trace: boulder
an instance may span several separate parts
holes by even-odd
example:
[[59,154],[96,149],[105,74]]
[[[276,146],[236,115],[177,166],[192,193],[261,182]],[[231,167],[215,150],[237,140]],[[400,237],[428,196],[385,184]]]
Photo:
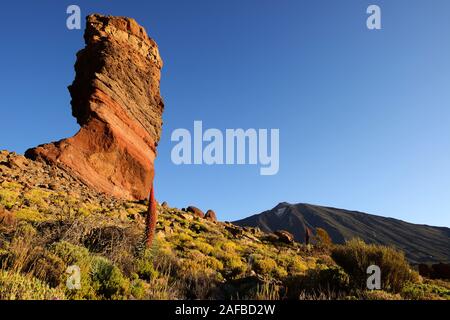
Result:
[[205,219],[213,222],[217,222],[217,217],[215,212],[211,209],[207,211],[204,217]]
[[279,241],[284,243],[291,244],[294,242],[294,237],[290,232],[283,230],[279,230],[274,233],[278,238]]
[[143,27],[132,18],[105,16],[95,14],[87,17],[84,39],[86,44],[85,48],[78,52],[75,67],[76,77],[69,89],[71,96],[72,113],[81,128],[74,136],[60,141],[43,145],[27,150],[25,156],[34,160],[38,159],[61,167],[90,187],[100,192],[127,200],[139,200],[148,199],[154,176],[154,161],[156,154],[156,149],[161,133],[164,104],[160,94],[160,75],[163,64],[156,44],[147,34]]
[[190,206],[186,208],[186,212],[192,213],[193,215],[198,217],[200,218],[204,218],[205,215],[204,215],[203,211],[198,208],[194,206]]
[[9,156],[7,165],[11,168],[25,169],[29,160],[24,157],[25,156],[14,154],[14,153]]
[[188,213],[184,214],[181,214],[181,217],[186,220],[193,220],[193,216],[191,214],[187,214]]
[[225,230],[227,231],[235,238],[241,237],[243,234],[243,228],[240,227],[232,224],[231,223],[229,224],[225,224]]

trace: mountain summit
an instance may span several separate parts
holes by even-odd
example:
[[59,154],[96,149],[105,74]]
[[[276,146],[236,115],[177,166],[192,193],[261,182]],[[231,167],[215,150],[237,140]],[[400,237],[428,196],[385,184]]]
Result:
[[335,243],[342,243],[353,238],[361,238],[366,242],[394,246],[404,251],[408,259],[413,263],[440,262],[450,262],[450,228],[414,224],[391,218],[383,217],[360,212],[301,203],[297,204],[291,204],[283,202],[271,209],[244,219],[232,222],[236,225],[258,227],[267,232],[273,232],[277,230],[286,230],[292,233],[297,241],[304,241],[306,228],[313,230],[319,227],[325,229]]

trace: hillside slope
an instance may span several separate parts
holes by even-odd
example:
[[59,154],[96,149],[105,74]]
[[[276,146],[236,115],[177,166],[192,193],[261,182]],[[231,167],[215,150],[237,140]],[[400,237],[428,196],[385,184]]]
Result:
[[297,204],[281,203],[272,209],[235,222],[236,225],[258,227],[267,232],[279,230],[286,230],[292,233],[298,241],[304,241],[306,226],[313,230],[318,227],[325,229],[329,234],[335,243],[343,243],[347,240],[357,237],[362,239],[366,242],[394,246],[404,251],[408,259],[413,263],[444,262],[450,262],[450,228],[413,224],[396,219],[378,216],[360,212],[307,204]]
[[[157,205],[159,214],[154,247],[149,250],[144,248],[145,217],[148,209],[146,202],[121,200],[96,192],[60,168],[38,161],[32,161],[18,154],[0,151],[0,299],[122,299],[229,299],[280,298],[279,286],[281,279],[290,275],[304,274],[307,270],[322,269],[335,265],[329,256],[320,257],[317,253],[298,243],[282,243],[274,234],[267,234],[256,228],[241,228],[228,223],[214,222],[175,208]],[[66,289],[67,267],[77,265],[81,270],[81,290],[70,290]]]
[[[367,245],[361,242],[328,248],[317,246],[307,246],[259,229],[209,220],[164,204],[157,207],[159,213],[154,246],[147,249],[144,244],[145,220],[149,204],[144,201],[125,201],[96,192],[60,168],[5,151],[0,151],[0,299],[238,299],[450,299],[450,283],[438,280],[421,279],[411,269],[401,253],[388,248]],[[356,251],[371,257],[369,262],[390,267],[391,271],[383,274],[383,291],[366,291],[366,262],[351,261],[349,265],[338,261]],[[78,267],[80,277],[79,287],[76,291],[68,285],[69,278]]]

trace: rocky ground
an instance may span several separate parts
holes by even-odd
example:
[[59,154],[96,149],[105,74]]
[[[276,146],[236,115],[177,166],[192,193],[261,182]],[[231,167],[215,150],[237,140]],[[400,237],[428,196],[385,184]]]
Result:
[[[422,279],[410,269],[402,255],[390,249],[356,243],[345,246],[333,246],[317,243],[313,246],[294,242],[290,234],[285,232],[265,233],[257,228],[242,228],[229,223],[214,221],[215,213],[209,212],[206,217],[193,207],[183,210],[172,208],[166,203],[158,206],[159,217],[154,248],[147,249],[143,246],[144,220],[147,210],[146,201],[123,201],[92,190],[62,169],[2,150],[0,154],[0,299],[276,299],[444,299],[450,297],[450,285],[443,281]],[[356,281],[356,277],[349,270],[359,267],[347,253],[357,251],[362,255],[374,252],[390,258],[384,264],[394,264],[399,273],[391,274],[402,282],[395,283],[386,278],[387,287],[379,291],[367,291]],[[80,288],[74,290],[67,287],[67,268],[74,265],[80,268]],[[348,268],[348,261],[355,264]]]

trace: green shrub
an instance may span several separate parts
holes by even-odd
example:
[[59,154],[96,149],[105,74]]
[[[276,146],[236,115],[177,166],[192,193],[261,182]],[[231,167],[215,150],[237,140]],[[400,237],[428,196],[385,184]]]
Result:
[[141,257],[137,260],[136,265],[136,272],[138,275],[140,279],[148,281],[158,277],[158,272],[154,267],[153,260],[153,256],[150,250],[145,250]]
[[211,254],[214,250],[214,247],[207,243],[202,241],[197,240],[195,241],[194,242],[194,247],[206,255],[207,255]]
[[95,288],[98,295],[103,298],[110,299],[118,299],[125,298],[128,292],[129,288],[129,281],[124,277],[122,273],[118,267],[113,265],[110,261],[102,257],[95,257],[92,265],[91,278],[93,283],[93,287]]
[[439,300],[443,299],[450,300],[450,289],[431,283],[425,283],[421,284],[413,283],[407,283],[402,290],[401,294],[405,299],[416,300]]
[[41,280],[44,281],[52,287],[58,287],[62,280],[65,272],[66,266],[63,260],[51,252],[41,247],[35,247],[30,256],[27,263],[23,268],[26,273],[29,273]]
[[295,275],[287,277],[284,280],[287,292],[287,298],[292,299],[333,299],[348,295],[349,289],[349,277],[341,267],[319,268],[314,269],[310,269],[303,275]]
[[286,276],[287,275],[287,271],[283,268],[279,266],[275,260],[266,256],[254,255],[250,258],[252,266],[256,273],[267,276],[282,277]]
[[312,269],[311,274],[315,282],[318,287],[324,287],[331,290],[336,291],[347,291],[350,281],[350,279],[348,275],[342,268],[338,267],[329,267],[331,268],[317,269]]
[[0,204],[4,206],[7,209],[12,209],[17,202],[18,201],[19,193],[19,192],[13,190],[5,189],[0,189]]
[[369,300],[401,300],[402,298],[400,294],[394,294],[381,290],[371,290],[369,291],[364,291],[360,297],[359,296],[360,299]]
[[19,220],[23,220],[31,222],[41,222],[45,221],[45,215],[39,211],[35,209],[26,208],[22,208],[17,211],[15,211],[15,217]]
[[146,293],[145,282],[139,279],[137,279],[133,281],[131,285],[131,294],[133,298],[138,299],[143,299]]
[[362,240],[355,239],[348,242],[344,245],[335,246],[332,251],[332,257],[337,264],[343,268],[350,277],[351,283],[354,288],[364,289],[368,278],[367,269],[370,265],[377,265],[381,270],[381,285],[383,290],[391,292],[400,292],[405,284],[409,281],[415,281],[417,278],[416,273],[412,271],[403,253],[390,247],[364,243]]
[[12,273],[0,270],[0,300],[54,300],[65,299],[64,293],[58,289],[53,289],[39,280],[28,276],[24,276],[18,273]]
[[66,263],[66,266],[77,265],[80,269],[80,282],[81,288],[79,289],[72,290],[66,287],[66,282],[69,275],[65,273],[62,275],[61,284],[65,287],[66,297],[70,299],[96,299],[97,295],[93,286],[90,275],[91,271],[91,265],[93,258],[87,249],[64,241],[60,241],[50,246],[49,250]]
[[49,197],[52,193],[50,191],[38,188],[33,188],[25,193],[24,196],[24,204],[28,206],[35,207],[41,209],[47,209],[48,207],[48,201]]
[[292,252],[285,252],[287,253],[280,254],[276,257],[278,265],[283,267],[286,271],[287,273],[291,275],[298,274],[303,274],[307,269],[308,271],[308,266],[306,262],[301,258],[301,256]]
[[224,253],[217,259],[222,262],[223,266],[223,273],[229,278],[237,278],[243,275],[247,270],[247,264],[244,263],[239,255],[231,253]]
[[65,241],[63,241],[52,244],[49,249],[63,260],[69,265],[77,264],[80,268],[83,266],[89,266],[91,262],[90,255],[88,249],[73,244]]

